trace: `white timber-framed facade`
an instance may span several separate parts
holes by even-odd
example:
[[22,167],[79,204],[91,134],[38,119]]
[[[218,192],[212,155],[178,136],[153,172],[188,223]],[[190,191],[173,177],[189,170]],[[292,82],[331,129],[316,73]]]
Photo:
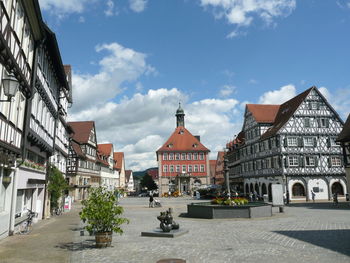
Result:
[[254,193],[260,196],[267,194],[270,200],[272,199],[271,185],[275,183],[284,185],[284,191],[290,200],[310,200],[314,191],[316,200],[330,200],[334,192],[343,197],[347,192],[345,172],[342,160],[342,150],[336,139],[343,126],[343,121],[315,86],[304,92],[281,105],[258,105],[250,104],[246,105],[245,117],[242,131],[235,140],[227,145],[228,166],[231,185],[240,185],[245,194]]

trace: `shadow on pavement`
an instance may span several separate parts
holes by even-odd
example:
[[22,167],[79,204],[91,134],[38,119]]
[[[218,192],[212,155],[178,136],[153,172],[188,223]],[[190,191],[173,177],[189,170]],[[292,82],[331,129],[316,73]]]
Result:
[[61,243],[55,247],[71,251],[80,251],[88,249],[94,249],[96,248],[95,244],[95,240],[93,239],[89,240],[87,240],[80,242],[75,242]]
[[314,245],[335,251],[341,253],[345,255],[350,256],[350,229],[341,229],[337,230],[305,230],[301,231],[295,230],[297,231],[273,231],[276,233],[280,234],[296,239],[313,244]]
[[291,203],[286,206],[291,207],[305,207],[311,209],[326,209],[343,210],[350,210],[350,203],[348,202],[341,202],[336,205],[332,203],[315,203],[311,202],[309,203]]

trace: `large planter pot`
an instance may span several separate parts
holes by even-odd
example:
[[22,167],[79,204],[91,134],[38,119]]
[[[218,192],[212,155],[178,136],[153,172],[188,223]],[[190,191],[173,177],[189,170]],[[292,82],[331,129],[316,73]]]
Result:
[[97,248],[102,248],[109,247],[111,246],[112,238],[112,232],[98,232],[100,233],[95,233],[95,237],[96,245]]

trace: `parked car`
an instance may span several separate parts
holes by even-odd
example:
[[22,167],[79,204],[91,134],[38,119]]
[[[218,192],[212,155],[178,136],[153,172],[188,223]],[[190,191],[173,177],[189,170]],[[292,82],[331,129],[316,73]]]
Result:
[[141,193],[137,196],[142,197],[148,197],[149,195],[149,193],[145,192]]

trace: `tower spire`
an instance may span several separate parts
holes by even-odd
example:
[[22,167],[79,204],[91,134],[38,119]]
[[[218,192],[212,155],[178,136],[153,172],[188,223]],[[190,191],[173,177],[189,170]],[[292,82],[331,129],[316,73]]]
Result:
[[184,117],[185,115],[184,111],[181,107],[181,102],[179,102],[179,106],[176,112],[176,117],[177,127],[184,127],[185,125]]

